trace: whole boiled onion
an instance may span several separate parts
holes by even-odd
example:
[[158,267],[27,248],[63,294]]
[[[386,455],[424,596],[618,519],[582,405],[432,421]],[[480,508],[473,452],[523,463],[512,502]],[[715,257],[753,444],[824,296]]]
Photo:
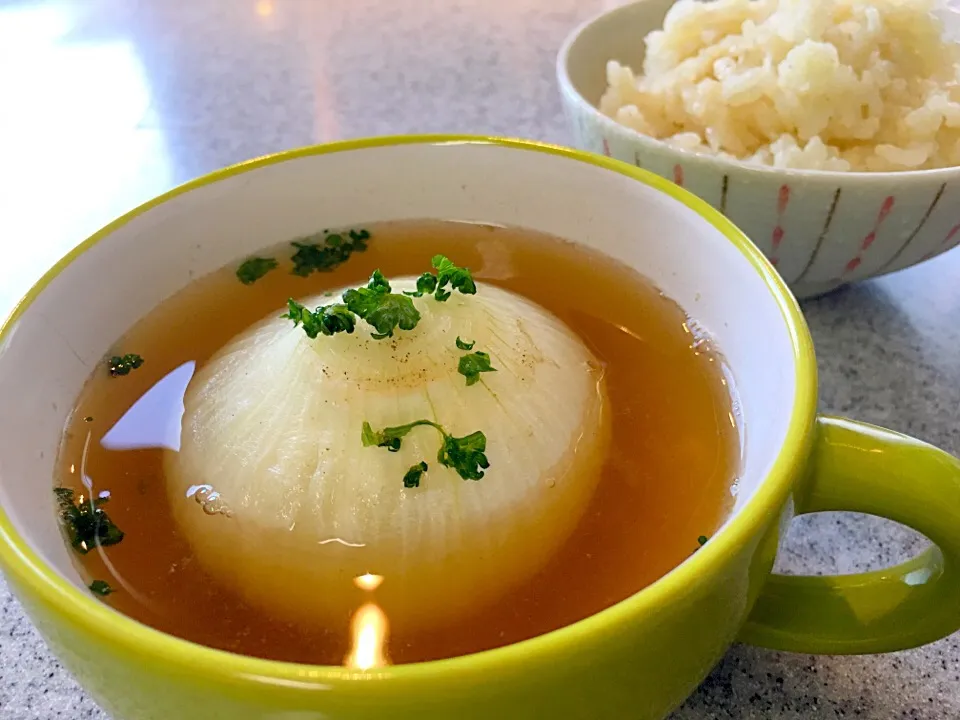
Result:
[[[428,296],[413,300],[422,317],[416,328],[379,340],[371,337],[371,327],[359,321],[356,332],[312,339],[276,313],[235,337],[200,369],[185,394],[180,451],[167,454],[167,483],[174,516],[198,558],[210,574],[277,618],[318,627],[344,623],[363,598],[355,579],[365,575],[382,575],[375,596],[395,628],[433,627],[456,621],[498,599],[542,567],[577,525],[597,485],[610,435],[602,368],[579,338],[550,312],[511,292],[481,283],[476,295],[453,294],[445,303]],[[366,421],[376,430],[420,419],[435,421],[453,437],[483,431],[489,466],[481,480],[467,480],[436,461],[443,436],[432,427],[417,427],[406,435],[398,452],[361,444],[361,429]],[[489,355],[495,369],[470,386],[458,371],[458,336]],[[430,466],[417,488],[406,488],[402,480],[408,468],[422,460]],[[413,279],[393,281],[393,292],[415,289]],[[332,301],[328,296],[304,300],[309,308]]]

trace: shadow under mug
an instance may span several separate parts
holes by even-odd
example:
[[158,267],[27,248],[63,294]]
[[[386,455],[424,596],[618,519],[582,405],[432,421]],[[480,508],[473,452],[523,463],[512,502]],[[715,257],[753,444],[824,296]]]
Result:
[[[887,652],[933,641],[960,628],[960,462],[919,441],[876,427],[816,415],[816,366],[811,339],[794,299],[761,253],[715,209],[661,178],[608,158],[530,142],[451,136],[376,138],[306,148],[253,160],[193,181],[137,208],[94,235],[54,267],[27,295],[0,330],[0,401],[5,425],[0,442],[0,562],[12,587],[51,648],[96,700],[119,720],[167,720],[171,717],[243,720],[348,720],[383,717],[424,719],[517,717],[661,719],[688,695],[736,639],[767,647],[812,653]],[[598,614],[531,640],[468,656],[366,671],[272,662],[201,647],[143,626],[92,597],[75,571],[58,530],[51,489],[57,450],[66,419],[86,379],[126,328],[193,279],[269,246],[329,227],[423,218],[471,220],[531,228],[595,248],[646,275],[713,334],[732,371],[738,389],[746,442],[735,507],[722,527],[704,547],[653,585]],[[793,515],[826,510],[856,510],[889,518],[923,532],[935,545],[906,564],[872,573],[838,577],[771,576],[776,550]]]

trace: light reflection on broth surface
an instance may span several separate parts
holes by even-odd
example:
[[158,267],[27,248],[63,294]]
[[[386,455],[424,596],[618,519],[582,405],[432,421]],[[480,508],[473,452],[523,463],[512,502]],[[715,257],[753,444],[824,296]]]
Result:
[[[289,245],[275,252],[282,266],[250,286],[239,283],[232,266],[194,282],[137,324],[115,348],[117,353],[136,352],[146,360],[142,367],[119,379],[98,371],[85,387],[64,436],[55,483],[92,497],[109,492],[106,512],[125,535],[122,542],[75,557],[86,581],[107,580],[115,591],[104,602],[146,624],[197,643],[245,654],[286,661],[345,665],[361,669],[461,655],[522,640],[577,621],[631,595],[669,571],[696,550],[698,536],[713,534],[732,504],[731,492],[740,466],[740,443],[730,385],[720,358],[691,318],[632,271],[563,241],[521,230],[469,224],[419,221],[374,225],[369,247],[334,270],[302,278],[289,274]],[[475,279],[515,291],[555,314],[573,330],[604,365],[614,433],[599,485],[571,536],[542,569],[497,602],[451,627],[407,629],[393,622],[377,595],[397,579],[385,569],[344,580],[352,584],[351,604],[337,610],[343,622],[318,629],[283,622],[238,597],[206,573],[175,524],[165,488],[163,453],[179,449],[184,392],[197,370],[232,337],[271,312],[281,313],[289,296],[301,297],[348,285],[360,285],[378,267],[389,277],[420,274],[438,252],[473,270]],[[214,519],[230,522],[232,510],[213,482],[192,486],[182,502],[198,504]],[[331,534],[323,542],[361,549],[364,539]]]

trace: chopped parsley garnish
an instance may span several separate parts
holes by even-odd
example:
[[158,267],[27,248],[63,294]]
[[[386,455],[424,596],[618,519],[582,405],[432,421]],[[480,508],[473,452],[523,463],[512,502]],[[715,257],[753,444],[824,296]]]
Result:
[[374,446],[387,448],[390,452],[397,452],[401,448],[402,440],[411,430],[419,426],[431,426],[442,435],[442,443],[436,459],[440,464],[452,469],[465,480],[480,480],[484,475],[484,470],[489,467],[489,462],[485,454],[486,438],[482,431],[477,431],[466,436],[458,438],[451,435],[439,424],[423,419],[405,425],[385,428],[380,431],[374,431],[368,422],[363,423],[361,435],[362,444],[366,447]]
[[305,240],[322,240],[322,242],[309,242],[295,241],[291,244],[298,249],[291,259],[294,265],[292,273],[305,278],[314,272],[330,272],[347,260],[355,252],[361,252],[367,250],[367,242],[371,236],[366,229],[359,230],[351,230],[345,234],[339,233],[327,234],[325,230],[322,237],[305,238]]
[[109,359],[108,364],[109,371],[111,376],[115,377],[128,375],[133,370],[140,368],[144,362],[143,358],[139,355],[130,353],[122,356],[114,356]]
[[416,291],[404,291],[404,294],[413,297],[421,297],[425,294],[430,294],[435,291],[437,284],[437,278],[431,273],[425,272],[418,278],[416,286],[417,287]]
[[484,470],[489,467],[489,462],[485,454],[486,444],[486,435],[481,431],[477,431],[466,436],[458,438],[447,435],[438,453],[438,462],[453,469],[464,479],[479,480],[485,475]]
[[456,339],[456,347],[461,350],[467,351],[472,350],[476,341],[468,343],[464,341],[463,342],[459,336]]
[[278,267],[278,260],[271,258],[254,257],[247,260],[240,265],[236,272],[237,277],[243,284],[248,285],[252,284],[263,277],[269,272]]
[[392,337],[395,329],[412,330],[419,322],[421,316],[409,296],[391,293],[391,287],[380,271],[376,269],[366,287],[348,290],[341,296],[347,308],[375,328],[377,332],[371,335],[376,339]]
[[302,325],[308,337],[314,339],[321,334],[330,336],[338,332],[353,333],[355,326],[355,316],[342,304],[334,304],[318,307],[315,311],[311,311],[301,304],[291,298],[288,302],[288,312],[280,317],[292,319],[295,327]]
[[[438,271],[438,277],[426,272],[418,279],[416,292],[393,293],[390,284],[379,269],[372,274],[366,286],[345,291],[342,296],[343,303],[320,307],[311,312],[292,298],[288,300],[288,313],[281,316],[293,320],[295,326],[302,325],[309,338],[315,338],[321,334],[330,335],[340,332],[352,332],[355,324],[350,322],[350,314],[362,319],[374,328],[373,339],[392,338],[396,330],[412,330],[419,323],[421,316],[411,298],[433,293],[437,301],[445,301],[453,291],[444,289],[447,285],[466,294],[475,294],[476,286],[468,269],[458,267],[445,257],[438,255],[433,258],[433,265]],[[337,244],[325,250],[336,250],[342,247],[342,237],[331,235],[326,239],[338,238]]]
[[702,535],[697,538],[698,546],[696,549],[697,551],[707,543],[709,538],[705,535]]
[[419,487],[422,475],[428,471],[428,466],[426,462],[422,461],[415,465],[411,466],[404,476],[403,483],[405,488],[412,488]]
[[95,594],[101,597],[106,597],[114,592],[113,588],[105,581],[101,580],[95,580],[87,587]]
[[497,371],[490,363],[490,356],[486,353],[478,351],[461,357],[458,366],[458,372],[466,378],[466,385],[471,386],[480,380],[480,373],[491,372]]
[[75,502],[73,490],[68,488],[54,488],[59,508],[59,516],[62,524],[67,532],[71,546],[81,554],[85,554],[98,545],[103,547],[119,543],[124,538],[124,534],[111,520],[102,507],[110,498],[106,496],[86,500],[82,494]]
[[[432,294],[437,301],[444,302],[449,298],[453,290],[458,290],[463,294],[476,294],[477,289],[470,270],[456,265],[446,257],[442,255],[437,255],[432,258],[432,265],[438,273],[434,274],[428,272],[421,275],[417,281],[417,288],[415,292],[408,291],[404,294],[414,297]],[[451,290],[446,289],[449,284]]]
[[377,331],[371,335],[377,340],[392,337],[396,329],[412,330],[422,317],[409,297],[391,292],[391,286],[378,269],[372,275],[366,287],[348,290],[342,294],[343,304],[333,304],[319,307],[312,312],[292,298],[288,300],[288,312],[280,317],[292,319],[295,327],[302,325],[309,338],[314,339],[321,334],[332,335],[341,332],[353,333],[357,317],[363,319]]
[[469,269],[460,267],[456,265],[446,257],[442,255],[437,255],[432,258],[432,265],[437,271],[437,287],[435,296],[437,300],[444,301],[449,297],[450,292],[445,291],[446,285],[450,285],[452,289],[458,290],[463,294],[471,295],[476,294],[477,288]]

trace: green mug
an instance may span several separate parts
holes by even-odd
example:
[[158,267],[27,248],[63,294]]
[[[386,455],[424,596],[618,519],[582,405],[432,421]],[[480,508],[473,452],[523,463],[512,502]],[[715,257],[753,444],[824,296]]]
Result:
[[[0,442],[0,560],[10,584],[49,645],[95,700],[119,720],[352,720],[381,717],[427,720],[508,718],[661,719],[684,700],[735,640],[808,654],[887,652],[930,642],[960,629],[960,462],[940,450],[890,431],[816,414],[816,365],[812,343],[797,303],[760,252],[712,207],[657,176],[605,157],[529,142],[452,136],[376,138],[305,148],[247,162],[193,181],[135,209],[91,237],[49,271],[19,304],[0,332],[0,401],[5,421]],[[325,227],[414,218],[475,220],[531,228],[592,247],[642,272],[712,332],[738,383],[746,438],[743,466],[734,508],[714,538],[682,564],[641,592],[580,622],[514,645],[452,659],[363,671],[273,662],[205,648],[142,626],[92,597],[74,569],[57,526],[52,489],[55,457],[65,421],[86,379],[114,341],[144,314],[198,276],[276,243]],[[846,509],[887,517],[925,534],[935,546],[909,562],[880,572],[838,577],[787,577],[770,574],[778,546],[795,514]]]

